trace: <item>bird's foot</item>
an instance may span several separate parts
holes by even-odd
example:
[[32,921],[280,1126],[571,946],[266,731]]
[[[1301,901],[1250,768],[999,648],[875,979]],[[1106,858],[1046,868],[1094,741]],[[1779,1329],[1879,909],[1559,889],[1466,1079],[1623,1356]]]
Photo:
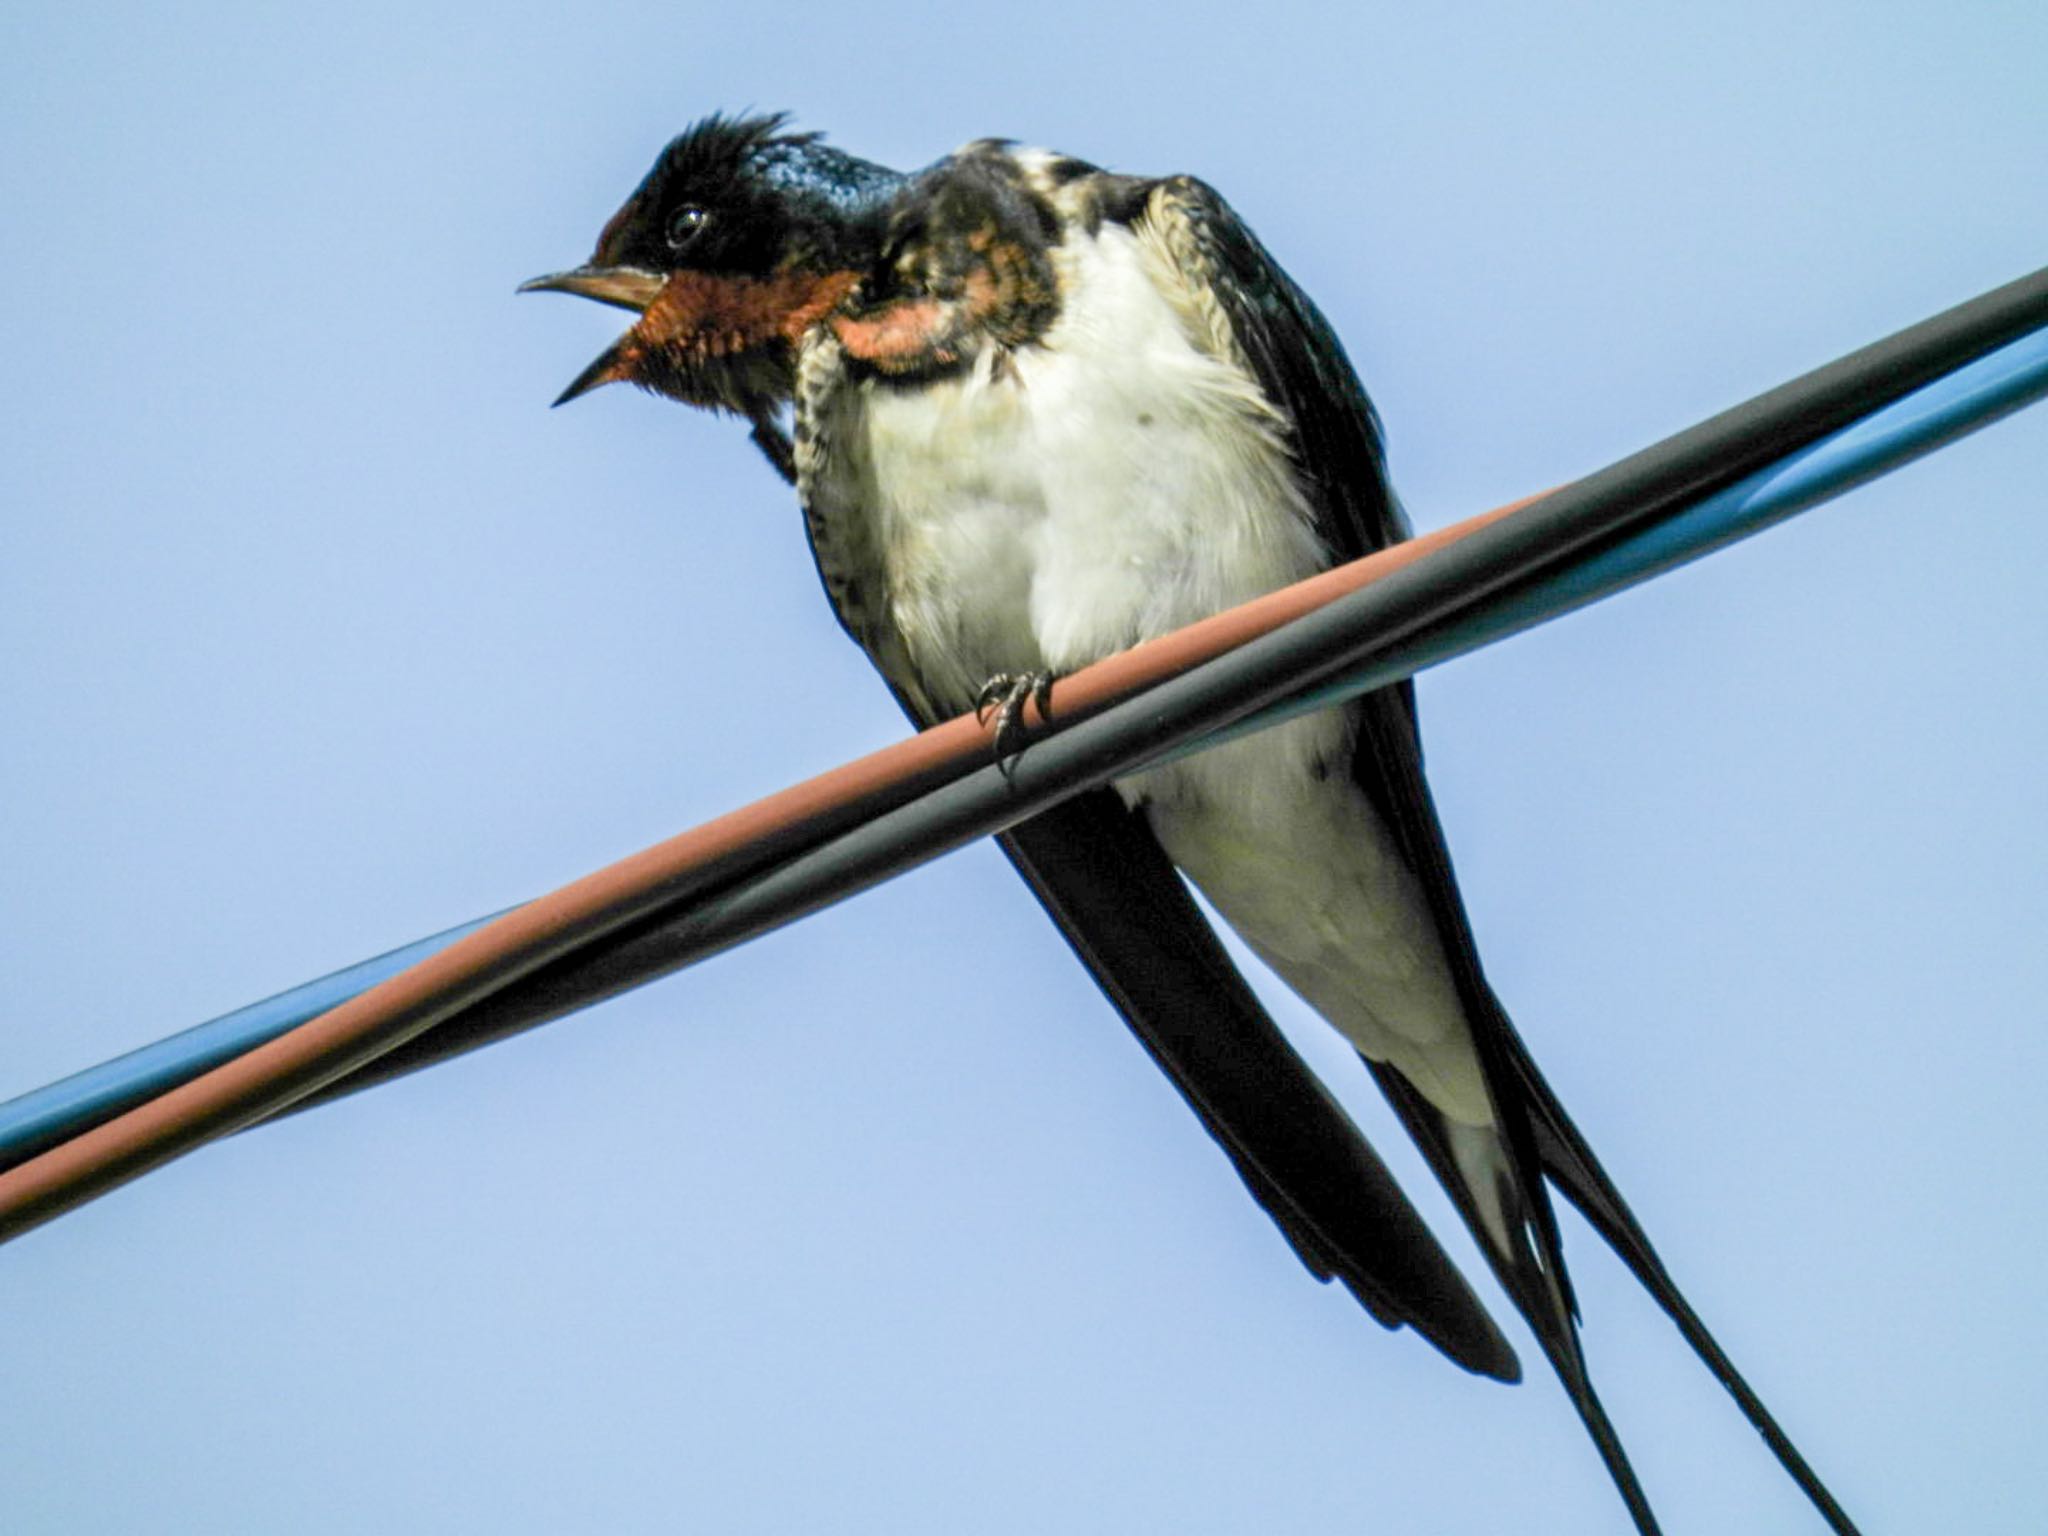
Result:
[[975,698],[976,719],[986,724],[993,717],[994,724],[993,747],[998,765],[1006,765],[1024,746],[1027,735],[1023,714],[1026,702],[1035,703],[1042,720],[1051,716],[1051,693],[1056,677],[1050,671],[998,672],[984,684]]

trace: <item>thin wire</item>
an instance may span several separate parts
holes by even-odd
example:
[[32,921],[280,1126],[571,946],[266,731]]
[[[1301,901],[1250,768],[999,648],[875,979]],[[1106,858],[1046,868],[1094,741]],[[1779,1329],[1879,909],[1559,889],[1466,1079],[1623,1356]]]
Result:
[[[0,1177],[0,1237],[20,1231],[195,1145],[278,1110],[481,999],[612,938],[669,968],[733,943],[1154,758],[1171,743],[1299,691],[1301,678],[1351,674],[1354,691],[1379,685],[1496,634],[1511,632],[1766,525],[1770,487],[1760,483],[1721,508],[1749,519],[1743,527],[1694,519],[1690,532],[1660,543],[1645,528],[1675,528],[1684,500],[1808,444],[1874,398],[1887,399],[2048,319],[2048,273],[2041,273],[1935,318],[1712,420],[1407,564],[1381,581],[1137,699],[1037,743],[1003,773],[987,767],[954,780],[637,936],[630,925],[657,916],[719,875],[734,879],[778,850],[724,846],[684,879],[672,870],[608,910],[586,905],[551,918],[526,907],[445,949],[420,972],[380,983],[389,1019],[352,1003],[299,1031],[311,1042],[288,1048],[289,1034],[190,1083],[83,1136]],[[1862,437],[1840,434],[1858,456],[1830,487],[1795,476],[1777,486],[1806,485],[1804,506],[1927,450],[2042,393],[2041,354],[2028,353],[1969,409],[1922,401]],[[498,929],[514,935],[517,955],[495,954]],[[593,900],[600,876],[569,888]],[[1590,587],[1572,573],[1605,569]]]
[[190,1028],[0,1104],[0,1168],[6,1168],[304,1023],[435,953],[502,914],[493,914],[421,939]]
[[[1419,670],[1586,604],[1777,523],[2023,407],[2048,389],[2048,333],[2035,333],[1979,360],[1921,391],[1697,504],[1694,508],[1455,626],[1412,653]],[[485,917],[356,964],[0,1104],[0,1168],[7,1167],[312,1018],[488,922]],[[1322,688],[1303,694],[1180,751],[1189,753],[1346,699],[1372,688],[1377,671],[1356,670]],[[565,997],[556,1013],[582,1004]]]
[[[1866,418],[1697,503],[1689,509],[1474,613],[1462,624],[1443,626],[1425,643],[1403,651],[1398,664],[1419,671],[1567,613],[1749,537],[1981,429],[2048,395],[2048,330],[2021,338]],[[1383,665],[1354,670],[1317,689],[1307,691],[1174,754],[1184,755],[1337,703],[1381,685]]]

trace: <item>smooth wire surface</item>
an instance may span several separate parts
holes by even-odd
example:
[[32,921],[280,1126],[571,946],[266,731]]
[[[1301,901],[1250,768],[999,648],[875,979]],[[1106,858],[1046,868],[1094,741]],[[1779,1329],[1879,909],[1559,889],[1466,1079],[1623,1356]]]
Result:
[[[1384,579],[1078,728],[1045,737],[1004,770],[984,766],[802,854],[750,885],[739,882],[801,840],[734,839],[747,813],[716,821],[497,921],[318,1019],[0,1176],[0,1237],[11,1236],[204,1141],[275,1112],[513,982],[720,883],[724,891],[637,939],[639,980],[737,942],[1156,757],[1167,749],[1301,690],[1302,678],[1343,679],[1356,692],[1581,604],[1766,525],[2039,397],[2048,348],[2020,346],[1948,386],[1828,442],[1842,460],[1824,474],[1825,454],[1800,451],[1856,413],[2048,321],[2048,274],[2035,274],[1752,401],[1507,517],[1492,516],[1361,561]],[[971,722],[957,721],[840,771],[865,770],[870,794],[958,769],[987,739]],[[1669,514],[1738,470],[1793,453],[1800,458],[1696,507],[1684,532]],[[1107,663],[1061,683],[1061,720],[1097,704]],[[824,777],[763,804],[815,800]],[[939,737],[936,755],[912,750]]]
[[[2048,396],[2048,329],[2023,337],[1685,510],[1474,615],[1464,624],[1443,627],[1414,657],[1416,671],[1505,638],[1755,534],[1964,437]],[[1348,699],[1376,685],[1369,668],[1285,701],[1185,750],[1197,750]]]
[[[1691,508],[1678,516],[1544,582],[1462,625],[1445,627],[1415,662],[1418,669],[1496,640],[1769,526],[2019,409],[2048,391],[2048,334],[2037,333],[2019,340]],[[195,1027],[0,1105],[0,1169],[20,1161],[321,1014],[490,921],[486,917],[445,931]],[[615,964],[544,989],[524,988],[492,1010],[494,1027],[468,1040],[472,1049],[653,978],[614,946]],[[1347,698],[1373,686],[1371,674],[1356,673],[1288,701],[1183,750],[1193,750]],[[374,1068],[358,1075],[375,1082],[445,1057],[443,1052],[392,1070]]]
[[[0,1170],[19,1165],[40,1148],[90,1129],[161,1092],[370,990],[394,973],[380,958],[353,966],[0,1105]],[[962,717],[751,805],[648,851],[648,857],[681,844],[710,849],[690,888],[733,879],[822,841],[838,830],[912,799],[922,788],[990,761],[990,735],[974,717]],[[1064,725],[1223,653],[1521,507],[1526,501],[1486,513],[1226,612],[1068,676],[1059,683],[1059,716]],[[467,1037],[480,1011],[490,1032],[460,1050],[560,1015],[652,978],[627,952],[649,923],[627,919],[612,942],[583,947],[557,965],[545,965],[433,1032],[437,1042],[454,1030]],[[495,919],[482,919],[393,952],[424,961]],[[343,1074],[347,1091],[390,1075],[379,1060]],[[452,1052],[429,1046],[435,1061]]]
[[6,1168],[290,1030],[399,973],[504,914],[498,913],[431,935],[190,1028],[0,1104],[0,1168]]

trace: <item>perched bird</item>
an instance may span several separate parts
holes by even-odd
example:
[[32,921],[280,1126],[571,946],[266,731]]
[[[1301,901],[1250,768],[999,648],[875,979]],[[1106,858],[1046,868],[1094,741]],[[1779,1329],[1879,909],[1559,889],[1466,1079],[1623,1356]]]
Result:
[[[1406,537],[1373,410],[1328,323],[1218,194],[1194,178],[1116,175],[1069,157],[985,139],[910,175],[854,158],[771,117],[709,117],[674,140],[605,228],[587,265],[530,282],[632,309],[639,318],[561,397],[619,380],[747,419],[768,457],[796,482],[820,576],[839,618],[919,723],[992,708],[1007,746],[1031,697],[1055,717],[1061,673]],[[1656,1520],[1588,1376],[1546,1179],[1579,1206],[1677,1322],[1837,1532],[1854,1529],[1687,1306],[1624,1203],[1536,1068],[1484,978],[1422,770],[1412,686],[1406,683],[1119,782],[1020,825],[1004,845],[1112,1000],[1200,1115],[1312,1272],[1342,1281],[1383,1324],[1412,1326],[1465,1368],[1512,1381],[1520,1371],[1507,1343],[1343,1112],[1276,1031],[1172,872],[1177,865],[1266,963],[1355,1046],[1444,1184],[1571,1397],[1641,1532]]]

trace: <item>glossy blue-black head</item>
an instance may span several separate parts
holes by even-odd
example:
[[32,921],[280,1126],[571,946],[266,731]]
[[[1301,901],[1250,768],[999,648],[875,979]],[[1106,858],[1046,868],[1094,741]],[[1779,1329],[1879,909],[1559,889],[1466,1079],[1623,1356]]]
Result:
[[634,193],[603,228],[591,260],[580,268],[533,280],[521,289],[566,291],[636,311],[641,319],[573,383],[557,404],[609,382],[626,380],[694,404],[757,414],[790,394],[793,343],[857,285],[881,248],[888,204],[904,183],[900,174],[829,148],[814,134],[785,133],[781,115],[731,118],[713,114],[670,142]]
[[794,262],[834,267],[873,248],[879,212],[903,182],[901,175],[826,146],[816,134],[784,133],[784,115],[732,119],[713,114],[668,144],[645,179],[601,233],[593,263],[659,270],[685,265],[698,270],[762,276]]

